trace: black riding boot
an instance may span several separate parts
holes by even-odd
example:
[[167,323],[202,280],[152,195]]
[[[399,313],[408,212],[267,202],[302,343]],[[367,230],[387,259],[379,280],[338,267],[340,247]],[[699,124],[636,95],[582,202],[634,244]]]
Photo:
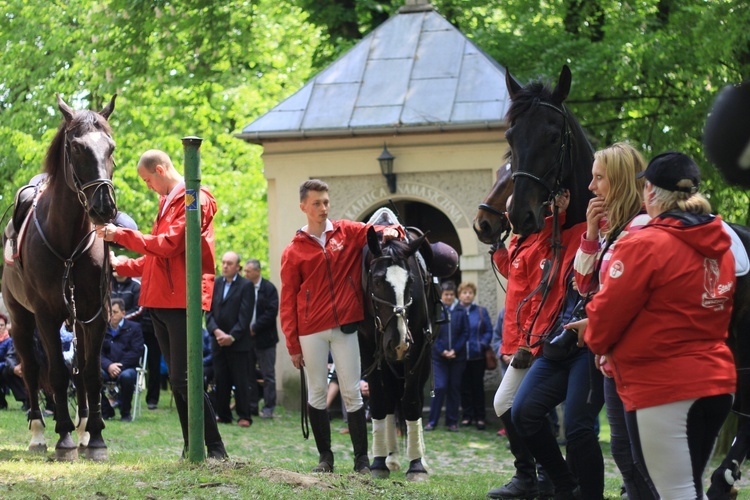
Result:
[[309,421],[312,428],[316,444],[319,454],[319,462],[317,466],[313,468],[311,472],[317,473],[322,472],[333,472],[334,462],[334,458],[331,449],[331,436],[329,415],[327,409],[319,410],[314,408],[308,404]]
[[225,460],[229,457],[226,451],[218,428],[214,411],[209,399],[208,394],[203,392],[204,406],[204,437],[208,452],[206,457],[221,460]]
[[598,500],[603,498],[604,484],[604,466],[602,452],[596,434],[586,434],[582,439],[577,438],[573,440],[569,440],[567,444],[567,455],[566,459],[571,471],[576,478],[581,489],[582,496],[588,500]]
[[368,454],[368,432],[366,420],[365,410],[364,406],[354,412],[348,412],[348,426],[353,447],[354,455],[354,471],[361,474],[370,474],[370,464]]
[[500,417],[506,431],[506,436],[509,442],[511,452],[515,458],[514,465],[516,469],[516,473],[506,485],[491,490],[487,495],[489,498],[502,499],[533,499],[537,497],[539,493],[534,457],[533,456],[521,438],[512,422],[510,409]]
[[179,392],[173,392],[174,400],[178,415],[183,437],[184,445],[181,458],[186,459],[189,446],[188,423],[188,409],[187,402]]

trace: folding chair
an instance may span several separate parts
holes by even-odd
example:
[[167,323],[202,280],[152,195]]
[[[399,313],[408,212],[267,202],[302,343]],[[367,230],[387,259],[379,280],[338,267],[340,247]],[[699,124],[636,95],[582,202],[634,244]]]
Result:
[[147,360],[148,358],[148,348],[144,343],[144,351],[142,356],[139,361],[139,365],[136,369],[137,376],[134,394],[133,410],[132,415],[133,421],[138,416],[140,416],[142,410],[141,393],[146,391]]

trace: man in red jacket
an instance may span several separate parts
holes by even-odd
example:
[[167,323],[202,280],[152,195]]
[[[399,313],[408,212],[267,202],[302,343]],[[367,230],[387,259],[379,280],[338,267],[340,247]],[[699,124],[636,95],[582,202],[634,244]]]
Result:
[[[365,412],[359,386],[361,366],[356,324],[364,319],[363,296],[361,285],[362,261],[362,250],[366,243],[367,224],[345,220],[333,221],[328,219],[329,203],[328,184],[314,178],[300,185],[300,208],[307,216],[307,225],[300,229],[282,254],[281,275],[282,280],[280,317],[288,351],[295,368],[305,368],[308,386],[308,405],[310,420],[320,457],[314,472],[333,472],[334,459],[331,449],[330,425],[326,405],[329,349],[335,364],[342,397],[348,413],[348,425],[355,455],[354,471],[365,474],[369,473],[368,445]],[[394,228],[383,228],[383,238],[394,238],[400,235]]]
[[[181,424],[186,451],[188,444],[186,286],[185,233],[186,229],[184,180],[174,167],[168,155],[164,151],[150,150],[142,155],[137,165],[138,174],[148,187],[160,195],[159,210],[150,235],[109,224],[95,228],[98,236],[144,255],[122,262],[111,256],[112,267],[118,275],[143,278],[139,305],[149,308],[156,336],[168,367],[170,381]],[[213,218],[217,209],[215,200],[209,191],[202,187],[199,199],[201,206],[202,308],[205,312],[210,309],[213,291],[215,264]],[[204,413],[205,439],[209,458],[226,459],[227,455],[216,422],[215,414],[207,397],[204,393]]]

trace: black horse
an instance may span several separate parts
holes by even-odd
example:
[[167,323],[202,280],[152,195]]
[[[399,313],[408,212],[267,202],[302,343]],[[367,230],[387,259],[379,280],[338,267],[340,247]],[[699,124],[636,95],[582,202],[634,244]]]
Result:
[[[24,367],[23,374],[30,401],[29,419],[32,436],[29,450],[46,451],[43,419],[38,402],[40,371],[33,349],[34,328],[38,330],[47,357],[49,379],[55,401],[55,432],[60,435],[56,447],[56,459],[73,460],[79,453],[70,433],[76,428],[69,413],[67,395],[70,377],[62,355],[60,329],[64,322],[75,329],[77,351],[73,368],[76,379],[79,420],[79,444],[89,459],[102,460],[107,459],[107,448],[102,436],[104,425],[101,415],[100,396],[102,383],[100,353],[107,324],[110,268],[107,250],[102,240],[95,237],[92,224],[104,224],[114,219],[117,211],[112,180],[114,143],[108,119],[115,107],[115,96],[101,112],[73,111],[58,94],[57,102],[64,119],[49,147],[45,161],[45,179],[37,186],[25,226],[14,245],[8,241],[2,279],[2,293],[11,318],[14,343]],[[23,220],[21,215],[13,218]]]
[[506,70],[506,83],[512,102],[505,120],[509,125],[506,136],[510,149],[510,162],[514,182],[512,203],[508,215],[515,232],[523,236],[539,232],[543,228],[545,217],[554,197],[566,188],[570,191],[570,202],[566,212],[566,219],[562,229],[566,229],[585,221],[588,202],[593,196],[588,189],[593,161],[593,149],[578,121],[564,104],[571,87],[571,72],[567,66],[563,66],[557,85],[551,92],[542,82],[535,82],[523,87]]
[[[410,241],[392,240],[381,244],[373,228],[368,231],[368,245],[365,251],[364,262],[363,286],[365,297],[365,318],[359,329],[360,348],[370,390],[370,404],[373,426],[373,459],[371,469],[372,475],[377,478],[387,478],[390,470],[398,470],[395,410],[399,408],[401,418],[406,421],[407,435],[406,455],[410,461],[406,475],[407,479],[417,481],[428,478],[423,460],[424,446],[422,430],[422,414],[424,402],[424,387],[430,376],[433,321],[433,310],[428,299],[431,282],[423,259],[417,257],[418,251],[430,258],[430,248],[423,235],[414,237]],[[381,221],[388,225],[392,221]]]

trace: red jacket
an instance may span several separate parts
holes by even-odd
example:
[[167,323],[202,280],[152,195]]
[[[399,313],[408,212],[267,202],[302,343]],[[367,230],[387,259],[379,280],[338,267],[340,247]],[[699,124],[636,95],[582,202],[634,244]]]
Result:
[[[150,236],[143,234],[136,230],[118,228],[115,242],[130,250],[144,255],[115,267],[115,271],[121,276],[142,277],[139,305],[146,307],[186,309],[186,261],[185,238],[186,227],[185,206],[185,189],[183,185],[171,201],[163,216],[156,217]],[[217,209],[216,201],[209,191],[202,187],[200,199],[201,207],[202,309],[206,311],[210,310],[213,289],[215,269],[215,257],[213,219]],[[166,198],[161,196],[158,213],[161,214]]]
[[719,217],[694,216],[679,212],[668,212],[655,218],[642,228],[619,241],[612,255],[608,275],[602,287],[587,306],[589,325],[585,332],[585,341],[595,354],[608,354],[614,370],[618,392],[628,411],[679,401],[735,392],[736,376],[732,354],[726,344],[736,282],[733,256],[730,251],[730,238],[723,229]]
[[[541,304],[542,295],[539,291],[517,313],[519,305],[541,283],[545,261],[552,258],[550,239],[552,232],[552,217],[547,217],[544,228],[540,233],[528,236],[517,248],[517,237],[513,236],[508,251],[499,250],[492,256],[500,271],[508,280],[503,327],[503,338],[501,346],[501,354],[512,355],[522,346],[537,343],[540,339],[540,335],[546,334],[559,315],[566,289],[564,279],[571,264],[577,248],[572,246],[571,242],[577,242],[586,228],[586,223],[579,224],[563,232],[560,270],[556,281],[552,286],[545,301]],[[532,335],[530,340],[524,332],[528,332],[540,304],[542,308],[533,326]],[[560,215],[560,226],[565,223],[565,213]],[[532,353],[538,354],[541,345],[532,348]],[[519,330],[519,325],[523,326],[523,331]]]
[[333,230],[327,233],[325,249],[308,233],[299,230],[282,254],[281,267],[281,294],[280,315],[281,323],[290,356],[301,353],[299,337],[364,319],[363,296],[361,279],[362,267],[362,251],[366,243],[367,224],[345,220],[332,221]]

